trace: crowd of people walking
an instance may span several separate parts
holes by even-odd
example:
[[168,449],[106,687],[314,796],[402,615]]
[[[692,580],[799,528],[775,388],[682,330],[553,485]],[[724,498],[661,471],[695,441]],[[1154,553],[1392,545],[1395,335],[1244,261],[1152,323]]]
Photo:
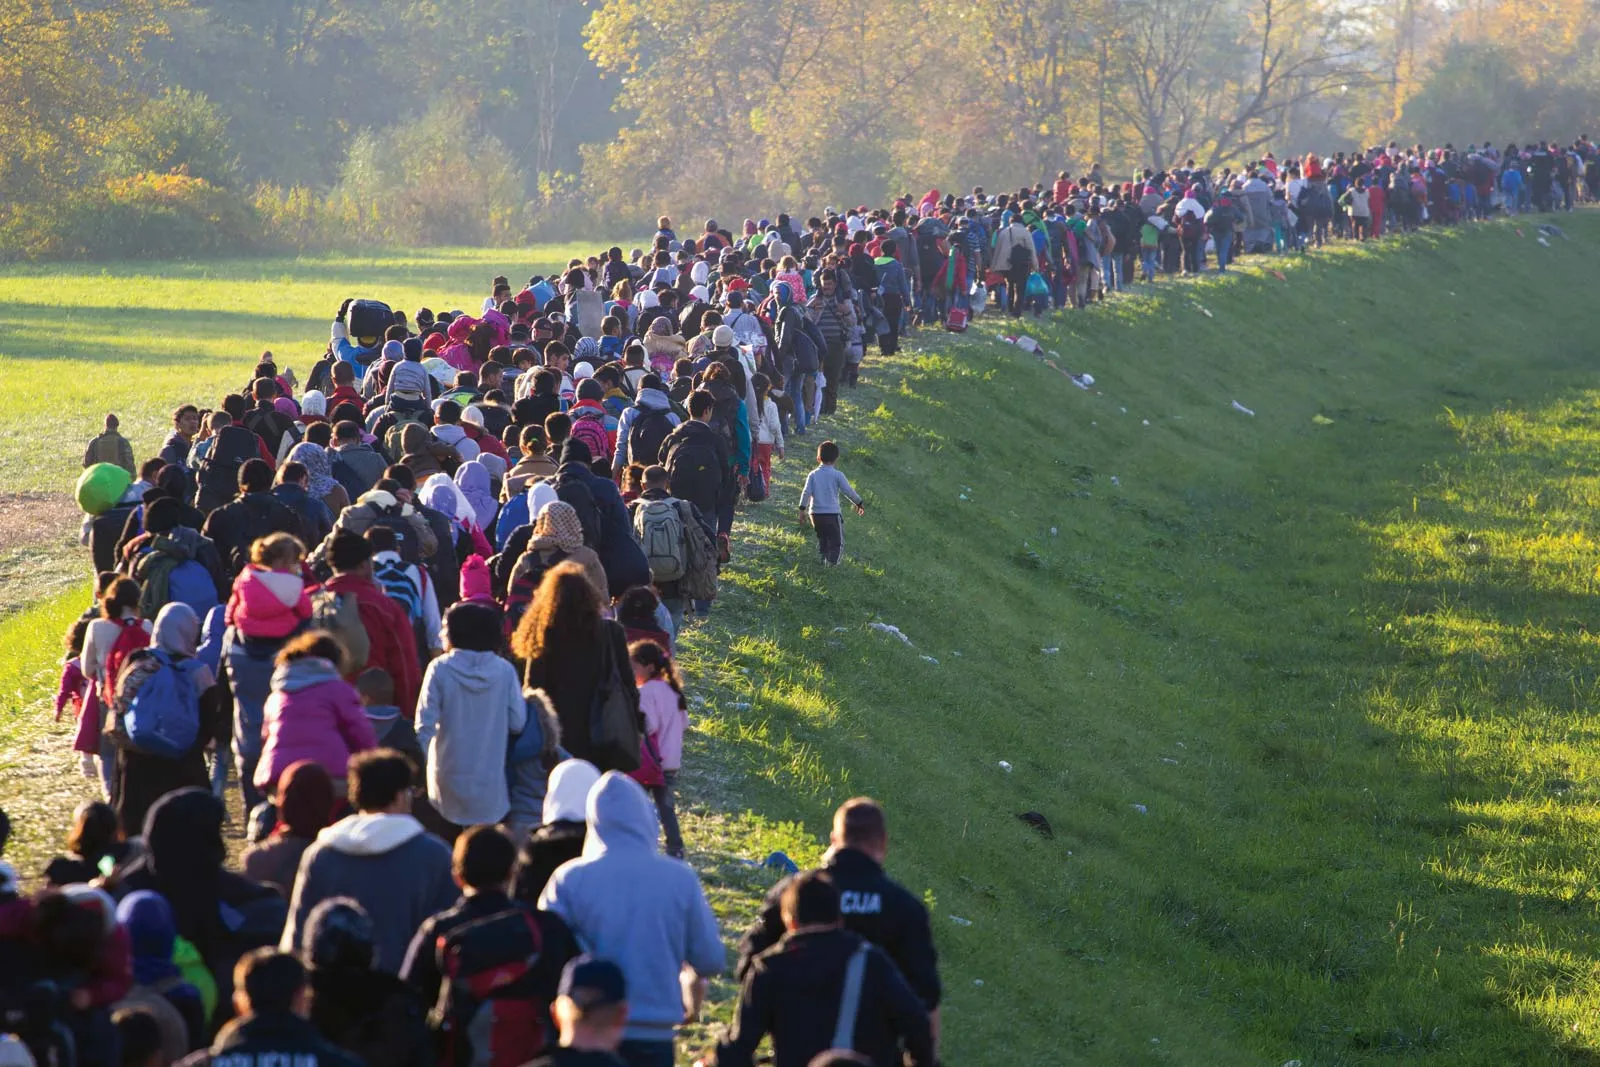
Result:
[[[339,1065],[674,1063],[676,1027],[699,1015],[708,979],[728,970],[721,934],[687,854],[676,802],[690,705],[676,655],[680,634],[713,612],[740,508],[773,507],[773,467],[806,439],[819,442],[796,507],[816,535],[819,567],[845,559],[844,507],[866,514],[839,444],[821,435],[872,349],[889,356],[915,328],[965,329],[972,316],[1082,307],[1139,282],[1236,260],[1507,213],[1569,209],[1597,194],[1600,157],[1586,137],[1570,145],[1398,147],[1107,179],[1097,169],[1007,193],[903,197],[891,205],[703,226],[686,237],[665,217],[648,248],[613,248],[521,285],[497,276],[469,311],[398,310],[376,299],[345,299],[333,316],[326,350],[299,373],[269,352],[216,407],[180,405],[159,448],[134,448],[114,414],[87,448],[78,493],[96,578],[94,602],[67,632],[56,715],[74,718],[73,749],[103,798],[78,810],[67,846],[32,893],[0,862],[0,1021],[8,1063],[131,1067],[308,1056]],[[825,865],[782,881],[740,945],[735,1022],[704,1062],[749,1065],[769,1037],[777,1065],[936,1063],[941,989],[926,907],[886,875],[887,814],[860,797],[839,808]],[[230,865],[223,832],[233,788],[248,822],[248,850]]]

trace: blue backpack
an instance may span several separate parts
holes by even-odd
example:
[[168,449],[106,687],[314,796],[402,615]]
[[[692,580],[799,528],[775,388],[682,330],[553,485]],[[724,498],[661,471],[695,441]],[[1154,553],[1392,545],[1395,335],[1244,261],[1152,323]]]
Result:
[[168,580],[168,602],[180,602],[190,607],[199,619],[204,619],[211,609],[220,603],[213,578],[205,566],[195,560],[188,560],[178,564],[170,573]]
[[192,658],[175,662],[169,653],[155,648],[147,653],[157,664],[156,670],[146,678],[133,697],[123,718],[123,728],[131,745],[140,752],[170,759],[180,759],[193,748],[199,733],[199,692],[193,675],[204,665]]

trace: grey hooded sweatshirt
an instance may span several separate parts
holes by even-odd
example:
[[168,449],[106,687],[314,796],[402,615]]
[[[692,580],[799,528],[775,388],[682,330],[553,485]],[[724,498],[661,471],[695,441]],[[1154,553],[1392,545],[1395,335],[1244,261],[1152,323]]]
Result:
[[510,808],[506,771],[508,736],[522,733],[527,723],[527,710],[517,669],[494,652],[453,650],[429,663],[423,679],[417,711],[418,741],[426,760],[428,799],[443,818],[459,826],[496,823],[505,818]]
[[539,898],[539,908],[561,915],[588,953],[616,962],[624,972],[630,1009],[624,1040],[670,1041],[684,1014],[678,975],[685,961],[700,977],[718,974],[726,968],[726,955],[715,919],[693,868],[658,852],[659,829],[654,807],[643,788],[626,775],[608,771],[590,791],[586,806],[588,829],[583,855],[556,869]]
[[371,917],[375,934],[376,968],[391,974],[398,972],[412,938],[426,918],[454,904],[460,895],[451,873],[451,850],[442,840],[430,834],[409,814],[362,813],[350,816],[322,830],[302,858],[279,948],[287,952],[299,951],[309,913],[322,900],[340,896],[353,897]]

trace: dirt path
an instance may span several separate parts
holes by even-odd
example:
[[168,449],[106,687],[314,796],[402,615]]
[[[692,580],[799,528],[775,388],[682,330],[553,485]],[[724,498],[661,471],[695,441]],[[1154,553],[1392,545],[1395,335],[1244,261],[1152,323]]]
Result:
[[0,493],[0,619],[32,603],[68,590],[92,576],[87,549],[77,543],[81,516],[72,499],[64,493]]

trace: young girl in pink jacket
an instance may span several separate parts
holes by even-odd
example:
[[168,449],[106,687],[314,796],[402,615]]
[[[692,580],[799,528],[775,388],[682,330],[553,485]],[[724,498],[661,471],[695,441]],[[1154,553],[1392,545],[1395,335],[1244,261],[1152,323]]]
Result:
[[665,838],[667,855],[682,859],[684,848],[675,808],[675,784],[681,765],[684,732],[688,724],[687,704],[678,675],[665,649],[655,641],[641,640],[630,644],[630,657],[640,699],[640,709],[645,721],[645,728],[653,741],[661,762],[662,784],[647,787],[655,802]]
[[281,639],[293,634],[311,615],[312,609],[300,568],[306,551],[299,539],[287,533],[277,533],[257,541],[251,548],[251,562],[235,581],[225,614],[225,622],[247,637]]

